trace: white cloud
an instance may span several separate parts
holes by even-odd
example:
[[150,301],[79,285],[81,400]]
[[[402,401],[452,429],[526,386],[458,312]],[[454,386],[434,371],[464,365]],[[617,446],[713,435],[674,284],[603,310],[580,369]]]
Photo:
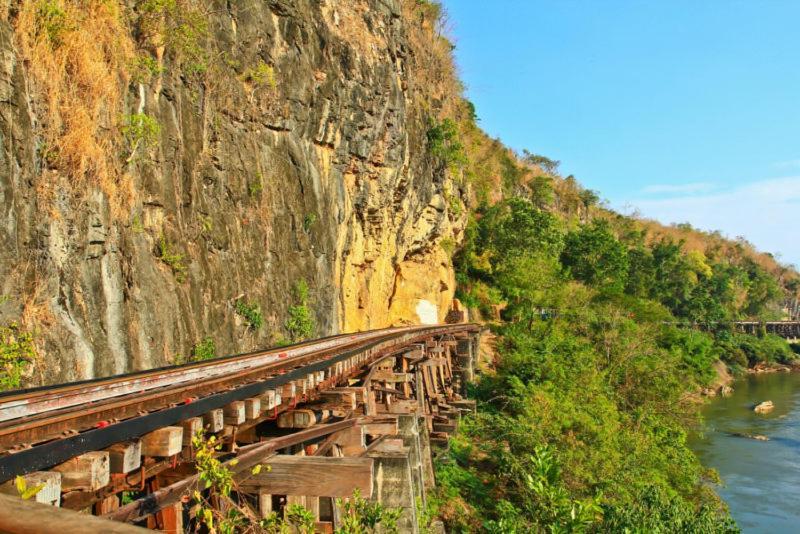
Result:
[[651,185],[644,188],[640,191],[644,194],[688,194],[706,192],[710,192],[715,188],[714,184],[703,182],[695,182],[697,183],[679,184],[661,184]]
[[781,254],[783,261],[800,266],[800,176],[757,181],[722,191],[690,191],[680,195],[657,199],[649,198],[625,201],[636,208],[645,216],[666,223],[690,222],[695,227],[707,230],[719,230],[730,236],[743,236],[763,251]]
[[785,170],[793,170],[800,169],[800,159],[795,159],[793,160],[789,160],[776,162],[771,165],[776,169],[781,170],[787,171]]

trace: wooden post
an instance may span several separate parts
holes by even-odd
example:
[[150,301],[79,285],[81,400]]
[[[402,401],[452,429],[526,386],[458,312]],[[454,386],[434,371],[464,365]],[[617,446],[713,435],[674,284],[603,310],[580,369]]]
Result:
[[359,489],[362,495],[369,496],[372,492],[373,462],[368,458],[342,458],[287,455],[276,455],[264,461],[271,469],[262,469],[260,473],[245,478],[239,485],[243,491],[258,493],[262,491],[280,495],[343,497],[352,496],[354,489]]
[[259,397],[254,397],[245,400],[245,416],[247,420],[251,420],[259,417],[261,412],[261,401]]
[[246,419],[245,414],[245,406],[243,401],[234,401],[223,408],[224,422],[227,425],[239,425],[245,422]]
[[[55,471],[31,472],[22,476],[25,481],[27,488],[34,488],[41,485],[42,487],[31,500],[40,503],[56,506],[60,506],[61,485],[62,473]],[[18,498],[19,496],[15,480],[13,479],[0,486],[0,493],[11,495]]]
[[258,495],[259,508],[259,512],[262,518],[266,518],[273,510],[272,503],[272,494],[265,491],[267,490],[259,490]]
[[159,429],[144,436],[142,440],[142,454],[145,456],[170,457],[181,452],[183,443],[183,428],[176,426],[167,426]]
[[118,443],[113,445],[107,449],[109,454],[110,468],[110,473],[128,473],[140,468],[141,463],[142,449],[142,444],[141,440],[135,440],[130,442]]
[[61,483],[61,491],[83,490],[94,491],[108,485],[110,478],[109,453],[105,451],[94,451],[83,454],[53,468],[62,474]]
[[222,409],[215,409],[203,415],[203,422],[208,432],[213,433],[222,431],[224,427],[224,413]]
[[165,508],[161,511],[162,527],[162,531],[169,534],[183,534],[184,530],[183,523],[183,505],[181,501]]
[[297,410],[292,410],[281,413],[278,418],[277,423],[278,428],[308,428],[316,424],[327,416],[327,411],[316,412],[309,409],[301,409]]
[[72,532],[114,534],[145,534],[149,531],[135,526],[96,517],[90,514],[80,513],[68,509],[53,507],[38,503],[33,500],[22,500],[17,497],[0,494],[0,532],[19,533],[54,534],[63,534]]
[[193,417],[182,422],[181,425],[183,429],[183,435],[182,442],[183,446],[190,446],[194,437],[203,430],[203,419],[199,417]]

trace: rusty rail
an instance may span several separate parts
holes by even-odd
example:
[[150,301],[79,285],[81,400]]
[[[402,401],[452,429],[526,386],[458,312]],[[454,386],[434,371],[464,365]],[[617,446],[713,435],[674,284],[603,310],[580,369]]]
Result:
[[469,324],[420,327],[405,327],[336,336],[288,347],[255,352],[196,363],[69,384],[8,393],[0,396],[0,483],[16,476],[52,466],[88,451],[98,450],[224,406],[232,402],[256,396],[314,372],[323,371],[340,362],[352,361],[355,356],[364,359],[363,365],[421,340],[463,332],[477,332],[480,327]]

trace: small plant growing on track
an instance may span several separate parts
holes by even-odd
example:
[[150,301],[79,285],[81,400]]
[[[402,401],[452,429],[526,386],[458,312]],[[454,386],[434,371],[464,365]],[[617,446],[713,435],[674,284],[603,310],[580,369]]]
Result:
[[23,374],[35,359],[36,353],[33,341],[33,334],[22,330],[17,323],[12,322],[6,326],[0,327],[0,391],[3,391],[20,388]]
[[263,316],[259,305],[255,303],[245,301],[244,299],[238,299],[235,304],[235,308],[237,313],[244,318],[249,328],[253,330],[259,330],[263,324]]

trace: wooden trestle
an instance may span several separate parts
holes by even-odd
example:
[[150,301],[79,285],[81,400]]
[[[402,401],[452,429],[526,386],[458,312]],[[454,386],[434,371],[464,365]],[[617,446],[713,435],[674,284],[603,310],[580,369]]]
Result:
[[[431,448],[444,447],[463,413],[475,410],[475,403],[464,398],[466,384],[473,378],[480,328],[467,324],[425,328],[409,328],[354,335],[348,343],[296,360],[291,350],[264,364],[262,375],[227,358],[220,363],[235,365],[241,382],[216,379],[222,390],[186,382],[204,392],[179,404],[171,401],[161,409],[145,410],[132,419],[96,423],[86,431],[80,427],[56,440],[48,435],[46,423],[30,424],[48,417],[60,421],[82,406],[33,413],[5,423],[6,444],[13,440],[14,423],[30,436],[32,427],[47,437],[46,441],[8,448],[0,458],[1,492],[13,497],[0,499],[0,531],[15,533],[43,531],[29,528],[41,517],[60,522],[58,533],[85,532],[89,524],[80,525],[69,512],[59,516],[60,509],[84,510],[101,517],[91,521],[113,520],[171,533],[182,533],[196,505],[189,496],[203,487],[198,482],[191,436],[199,431],[216,435],[224,445],[219,457],[233,473],[239,491],[257,504],[261,515],[281,510],[290,503],[304,504],[316,517],[318,532],[332,532],[339,520],[334,500],[351,496],[355,490],[388,506],[403,509],[399,525],[401,532],[418,532],[417,502],[424,502],[434,482]],[[29,486],[44,485],[31,501],[19,500],[13,475],[21,475]],[[56,454],[59,439],[83,443],[87,449],[73,457]],[[39,448],[60,461],[54,465],[40,458],[26,464],[28,456],[13,457]],[[19,410],[15,403],[24,401],[24,394],[0,399],[0,409]],[[137,395],[126,390],[125,396],[98,400],[116,406]],[[107,532],[128,532],[134,526],[108,526]],[[116,423],[125,431],[96,433]],[[253,465],[268,464],[271,468],[252,475]],[[122,495],[135,495],[136,501],[122,505]],[[150,417],[148,425],[133,426],[132,421]],[[93,424],[83,413],[80,425]],[[148,431],[138,435],[130,428],[142,428]],[[184,417],[162,415],[170,410]],[[94,451],[90,443],[105,444]],[[163,398],[176,398],[166,390]],[[161,380],[151,373],[147,380]],[[92,412],[107,414],[110,408]],[[75,436],[90,436],[80,442]]]

